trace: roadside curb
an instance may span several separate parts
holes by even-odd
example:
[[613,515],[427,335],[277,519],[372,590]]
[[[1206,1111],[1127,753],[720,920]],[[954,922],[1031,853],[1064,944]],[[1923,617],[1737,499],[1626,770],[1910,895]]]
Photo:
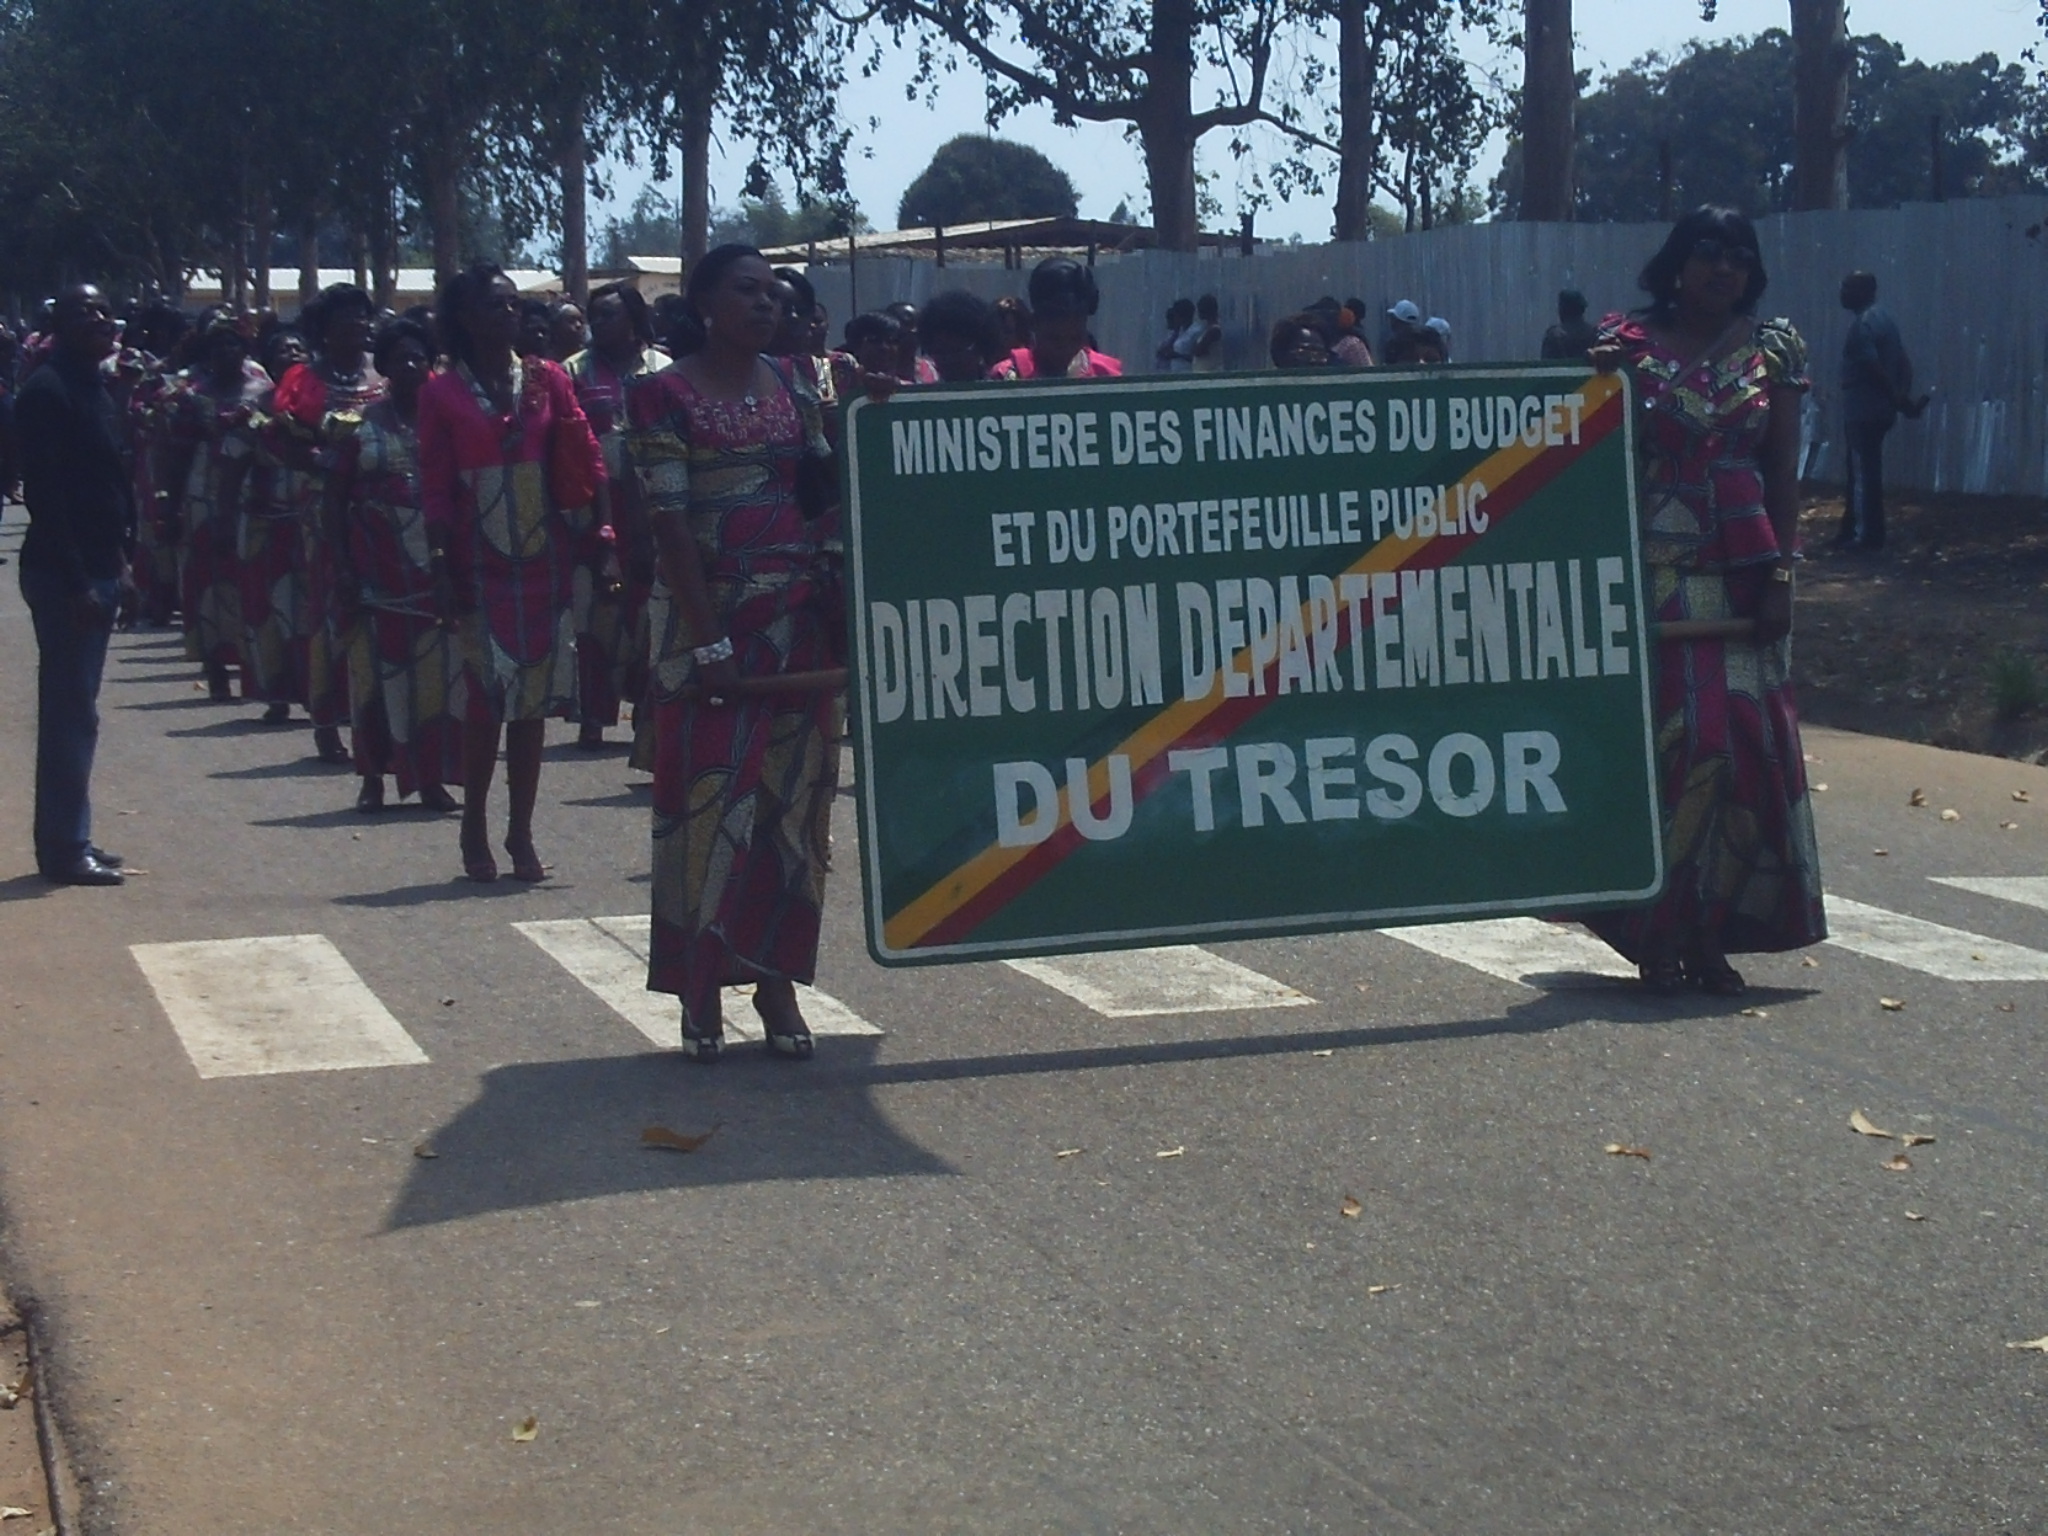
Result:
[[81,1503],[80,1489],[52,1401],[51,1353],[41,1310],[31,1302],[19,1302],[16,1307],[25,1335],[29,1362],[34,1375],[34,1390],[29,1399],[34,1411],[38,1444],[56,1536],[83,1536],[79,1515]]

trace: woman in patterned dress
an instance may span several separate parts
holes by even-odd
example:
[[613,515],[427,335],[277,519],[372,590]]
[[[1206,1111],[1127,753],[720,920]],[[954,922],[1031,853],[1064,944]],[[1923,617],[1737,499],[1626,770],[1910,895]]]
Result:
[[367,291],[346,282],[325,288],[299,318],[315,356],[290,368],[279,380],[264,439],[279,464],[279,500],[292,515],[305,602],[298,622],[306,703],[321,760],[336,763],[353,762],[365,776],[365,798],[371,798],[370,783],[381,784],[382,765],[374,762],[377,743],[358,744],[353,754],[341,744],[339,727],[352,716],[348,660],[354,641],[351,618],[337,609],[333,546],[323,533],[332,456],[325,425],[336,414],[356,415],[384,393],[385,384],[368,357],[376,307]]
[[1690,983],[1718,996],[1738,996],[1746,985],[1728,955],[1802,948],[1826,938],[1817,849],[1789,671],[1799,501],[1796,464],[1802,396],[1808,387],[1804,344],[1788,321],[1752,318],[1767,281],[1754,228],[1734,211],[1706,207],[1684,218],[1641,275],[1652,303],[1636,316],[1609,316],[1592,356],[1598,366],[1628,368],[1637,386],[1642,538],[1650,606],[1657,621],[1751,619],[1753,637],[1660,643],[1655,705],[1667,875],[1664,894],[1649,908],[1591,915],[1588,926],[1638,966],[1645,985],[1666,992]]
[[243,484],[253,450],[252,422],[271,381],[249,357],[245,338],[232,315],[218,309],[204,319],[197,363],[172,386],[164,410],[168,440],[164,485],[171,497],[170,516],[178,530],[180,603],[188,658],[201,664],[212,699],[231,699],[230,666],[241,669],[246,694],[248,679],[238,563],[239,515]]
[[843,713],[838,692],[739,692],[739,679],[832,668],[844,658],[836,507],[828,506],[831,457],[815,396],[797,375],[763,356],[779,321],[770,265],[749,246],[725,246],[708,253],[690,275],[689,300],[706,331],[703,349],[635,385],[629,398],[628,448],[661,561],[654,601],[655,667],[649,690],[655,746],[652,921],[649,987],[681,998],[683,1050],[699,1061],[715,1060],[722,1049],[721,986],[750,983],[771,1051],[794,1060],[810,1056],[813,1042],[794,993],[815,971]]
[[463,675],[455,643],[447,559],[448,529],[429,522],[422,506],[418,457],[417,402],[432,369],[432,340],[417,321],[390,322],[376,338],[372,361],[388,392],[358,412],[336,413],[326,427],[335,458],[326,531],[333,557],[338,605],[352,617],[349,662],[352,734],[364,787],[358,806],[368,811],[382,807],[382,772],[393,772],[401,798],[417,790],[422,806],[442,814],[460,808],[444,785],[460,778]]
[[571,605],[577,534],[559,500],[566,486],[591,500],[602,479],[602,455],[565,372],[543,356],[517,354],[522,314],[516,288],[495,265],[480,264],[450,280],[440,293],[438,328],[451,365],[421,389],[418,430],[422,507],[430,526],[446,528],[448,565],[455,601],[467,619],[471,692],[465,719],[461,851],[467,877],[494,881],[499,870],[490,850],[486,814],[502,730],[506,750],[509,809],[505,845],[515,879],[539,882],[547,873],[533,846],[532,825],[547,718],[568,716],[575,702],[574,640]]
[[580,404],[605,453],[606,483],[586,520],[583,556],[574,573],[580,749],[603,750],[605,728],[618,724],[622,699],[638,700],[646,678],[644,611],[650,587],[651,551],[634,547],[645,541],[637,519],[623,518],[618,494],[624,476],[624,397],[633,380],[666,367],[672,359],[655,345],[651,317],[643,296],[626,284],[610,284],[591,293],[589,307],[590,346],[570,358],[566,365]]

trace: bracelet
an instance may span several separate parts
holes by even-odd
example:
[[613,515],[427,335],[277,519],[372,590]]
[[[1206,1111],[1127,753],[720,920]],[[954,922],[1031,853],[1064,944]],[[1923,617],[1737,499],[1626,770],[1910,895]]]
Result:
[[694,648],[692,652],[693,660],[700,666],[731,660],[736,653],[731,637],[723,637],[710,644]]

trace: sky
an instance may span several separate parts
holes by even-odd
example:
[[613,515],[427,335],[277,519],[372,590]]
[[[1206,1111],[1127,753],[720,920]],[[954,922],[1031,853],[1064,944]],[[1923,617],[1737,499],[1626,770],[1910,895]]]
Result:
[[[841,96],[843,112],[856,131],[848,168],[851,191],[876,228],[893,228],[900,197],[938,145],[957,134],[985,132],[984,99],[979,75],[967,69],[945,78],[934,103],[906,101],[904,87],[912,68],[910,59],[885,55],[883,68],[874,79],[850,81]],[[1692,38],[1725,39],[1789,25],[1787,0],[1720,0],[1717,22],[1701,23],[1697,0],[1575,0],[1574,24],[1579,66],[1599,78],[1652,50],[1674,52]],[[1880,33],[1901,45],[1907,55],[1931,62],[1968,59],[1990,51],[2009,61],[2041,39],[2037,0],[1852,0],[1848,23],[1853,34]],[[1006,119],[996,132],[1039,148],[1070,175],[1085,217],[1106,218],[1122,199],[1142,218],[1147,202],[1141,157],[1118,126],[1057,127],[1043,108]],[[1258,232],[1268,238],[1328,239],[1331,214],[1327,195],[1274,205],[1259,215]],[[1237,188],[1220,133],[1206,140],[1199,166],[1216,174],[1211,188],[1224,209],[1219,223],[1235,230],[1238,215]],[[729,155],[714,151],[714,204],[735,202],[747,159],[743,145]],[[1475,48],[1473,61],[1517,80],[1520,61]],[[648,178],[622,167],[614,180],[617,201],[627,204]],[[1491,144],[1477,179],[1482,188],[1497,169],[1502,143]],[[605,211],[594,208],[593,227],[600,226]]]

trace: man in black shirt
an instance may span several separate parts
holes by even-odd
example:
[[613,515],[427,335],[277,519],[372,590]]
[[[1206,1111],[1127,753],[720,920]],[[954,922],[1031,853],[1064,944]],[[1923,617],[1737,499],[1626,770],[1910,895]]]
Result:
[[1549,328],[1542,339],[1540,356],[1544,360],[1564,360],[1582,363],[1597,339],[1597,328],[1585,318],[1588,305],[1585,295],[1574,289],[1566,289],[1559,292],[1557,305],[1558,323]]
[[102,383],[101,364],[114,350],[118,336],[107,300],[92,285],[74,285],[59,295],[54,308],[55,350],[22,387],[15,405],[23,490],[30,521],[21,552],[21,587],[33,620],[39,652],[34,841],[38,866],[45,877],[63,885],[121,885],[120,860],[92,844],[89,785],[98,732],[97,701],[111,628],[136,595],[127,558],[134,517],[115,404]]

